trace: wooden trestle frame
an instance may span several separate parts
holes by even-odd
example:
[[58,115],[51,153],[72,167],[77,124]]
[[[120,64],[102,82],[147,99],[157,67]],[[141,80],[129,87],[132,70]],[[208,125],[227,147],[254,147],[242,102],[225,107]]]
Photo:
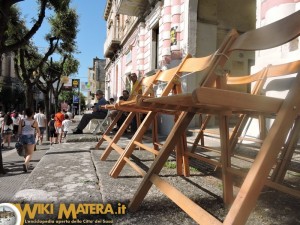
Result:
[[[119,110],[118,114],[114,121],[110,125],[105,132],[97,144],[95,148],[98,149],[103,142],[105,140],[109,142],[100,159],[105,161],[113,149],[117,151],[120,154],[122,154],[123,150],[117,143],[130,123],[134,117],[140,113],[148,113],[146,117],[143,122],[147,124],[143,126],[143,135],[139,130],[135,133],[139,133],[139,137],[134,140],[136,145],[146,150],[150,150],[146,146],[141,143],[144,134],[149,127],[152,122],[154,126],[152,134],[152,140],[154,145],[154,149],[149,151],[156,155],[158,154],[158,142],[156,128],[156,116],[158,113],[157,109],[152,111],[154,112],[149,113],[149,109],[146,109],[137,105],[137,101],[141,96],[133,96],[127,101],[123,101],[113,106],[108,106],[105,108]],[[189,72],[202,70],[208,67],[213,56],[209,56],[204,58],[198,59],[192,58],[188,54],[182,61],[180,65],[174,68],[167,70],[163,71],[159,70],[155,75],[148,77],[144,77],[139,83],[136,88],[138,89],[145,87],[142,96],[144,97],[153,97],[153,91],[154,85],[164,83],[166,86],[162,92],[162,96],[166,96],[170,94],[178,94],[182,93],[181,86],[181,82],[178,80],[183,72]],[[108,137],[110,132],[124,111],[130,112],[126,119],[113,138]],[[159,113],[177,114],[176,113],[164,110],[159,110]]]
[[[158,176],[162,168],[175,146],[182,142],[181,138],[190,122],[196,113],[207,113],[219,116],[219,124],[221,144],[221,162],[223,178],[224,203],[233,203],[223,223],[228,224],[240,225],[245,223],[255,204],[261,190],[268,182],[267,178],[286,139],[287,135],[299,113],[300,105],[300,70],[298,73],[287,96],[284,100],[265,96],[225,90],[226,77],[219,77],[213,72],[218,65],[223,65],[226,57],[219,58],[211,64],[204,80],[197,89],[190,94],[185,94],[155,98],[140,98],[137,103],[142,107],[151,110],[159,108],[166,110],[177,110],[182,111],[165,142],[151,166],[144,176],[143,180],[129,205],[130,210],[137,210],[149,190],[153,184],[180,207],[199,224],[223,224],[221,222],[184,195],[174,187]],[[241,187],[235,199],[233,197],[232,171],[230,158],[228,116],[235,113],[240,114],[276,115],[274,122],[263,142],[260,150]],[[290,16],[262,28],[247,32],[240,36],[224,42],[226,47],[219,51],[219,56],[224,54],[228,56],[233,50],[261,50],[279,46],[299,36],[300,32],[300,10]],[[137,132],[120,157],[113,169],[111,175],[115,177],[119,174],[127,160],[133,152],[136,140],[144,130],[145,119]],[[182,153],[184,159],[186,154]],[[151,111],[147,116],[152,115]]]
[[[135,95],[130,95],[128,101],[121,101],[113,105],[109,105],[103,106],[109,110],[119,110],[115,118],[110,124],[99,140],[94,149],[99,149],[99,148],[105,140],[109,143],[102,155],[100,159],[105,161],[113,148],[120,149],[115,145],[122,136],[134,117],[138,114],[136,110],[129,111],[130,112],[126,119],[113,138],[110,137],[110,133],[113,129],[122,115],[124,111],[128,111],[126,108],[133,103],[134,103],[137,96]],[[133,91],[133,93],[138,93],[138,89],[139,90],[144,88],[143,96],[153,96],[153,86],[155,79],[162,71],[158,71],[156,74],[149,77],[142,77],[138,84]],[[144,113],[149,112],[144,110],[139,110],[140,113]],[[153,141],[156,140],[156,137],[153,137]]]
[[[214,80],[210,80],[210,85],[213,86],[217,75],[212,72],[218,67],[216,66],[222,66],[227,60],[225,54],[238,35],[238,33],[233,29],[227,36],[225,40],[218,50],[213,54],[209,56],[200,58],[190,58],[189,54],[177,67],[168,70],[162,71],[160,75],[156,78],[156,82],[161,81],[162,77],[166,77],[166,73],[169,78],[162,80],[168,82],[162,93],[162,97],[168,96],[175,87],[178,90],[174,92],[172,96],[179,96],[181,92],[181,84],[179,79],[184,72],[202,72],[205,79],[209,76],[205,75],[210,73],[210,77],[214,77]],[[157,155],[160,153],[155,149],[150,148],[141,143],[142,138],[148,128],[155,118],[158,113],[170,113],[175,114],[175,121],[181,111],[180,105],[173,105],[169,108],[165,110],[158,107],[144,107],[138,103],[145,97],[142,96],[137,96],[135,104],[128,108],[130,110],[141,109],[149,111],[129,143],[124,150],[117,145],[114,145],[116,150],[121,154],[118,160],[112,169],[110,175],[116,178],[126,163],[127,163],[133,167],[139,174],[143,176],[145,172],[133,162],[129,160],[136,146],[140,147]],[[179,141],[176,146],[177,175],[188,175],[188,166],[184,160],[183,154],[187,148],[186,137],[184,131],[180,136],[177,137]],[[146,97],[146,98],[153,99],[153,98]]]

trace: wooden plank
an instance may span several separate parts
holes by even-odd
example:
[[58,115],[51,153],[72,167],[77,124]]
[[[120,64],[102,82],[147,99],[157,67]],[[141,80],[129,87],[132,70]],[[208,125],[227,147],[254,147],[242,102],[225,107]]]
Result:
[[300,95],[300,72],[299,72],[285,100],[280,108],[280,110],[253,164],[232,206],[225,219],[224,224],[229,224],[236,225],[245,224],[250,213],[254,206],[262,188],[266,181],[272,167],[276,161],[277,156],[285,142],[285,139],[300,109],[300,98],[297,97]]
[[105,139],[103,138],[108,135],[109,135],[109,134],[112,130],[120,117],[121,117],[122,113],[123,112],[118,112],[115,118],[110,124],[102,136],[98,142],[95,147],[95,149],[99,149],[99,148],[102,144]]
[[209,55],[209,56],[198,58],[188,58],[186,61],[182,66],[179,71],[180,72],[189,72],[202,71],[209,67],[211,64],[214,57],[214,55]]
[[154,155],[158,155],[159,153],[160,152],[150,147],[146,146],[146,145],[141,143],[137,141],[134,141],[134,144],[148,151],[149,152],[153,153]]
[[271,97],[254,95],[232,91],[216,89],[210,88],[202,87],[196,89],[193,93],[193,97],[196,103],[195,107],[201,108],[202,107],[216,107],[221,110],[242,111],[246,112],[249,111],[262,113],[266,113],[270,114],[277,113],[283,101],[282,99],[273,98]]
[[223,199],[224,203],[228,205],[232,203],[234,198],[233,197],[233,183],[231,174],[227,172],[227,168],[231,168],[231,156],[229,146],[229,134],[228,117],[225,115],[220,115],[219,118],[220,139],[221,149],[221,155],[222,173],[223,193]]
[[143,138],[142,137],[146,131],[149,127],[156,115],[156,113],[154,112],[149,112],[144,120],[138,128],[136,132],[132,138],[129,143],[126,147],[125,150],[121,156],[120,154],[120,156],[116,163],[113,167],[110,172],[110,175],[115,178],[117,177],[122,170],[125,165],[126,161],[124,161],[125,156],[126,157],[128,158],[133,152],[136,146],[135,141],[139,141]]
[[106,160],[109,155],[114,148],[115,150],[115,146],[117,146],[112,144],[116,144],[120,139],[136,114],[137,113],[131,112],[127,117],[122,125],[114,136],[113,139],[110,140],[108,145],[102,154],[100,158],[102,161]]
[[[296,61],[283,64],[277,65],[271,65],[267,67],[266,76],[266,78],[283,76],[291,74],[296,73],[299,71],[300,65],[300,60]],[[261,76],[264,71],[264,69],[252,75],[246,75],[235,77],[228,76],[227,79],[227,84],[229,85],[233,85],[248,84],[260,80],[262,76]]]
[[[267,186],[275,190],[277,190],[284,193],[288,194],[295,197],[300,198],[300,191],[283,185],[283,184],[278,183],[268,179],[265,183],[265,186]],[[228,172],[229,172],[234,175],[241,177],[246,177],[247,173],[238,169],[232,168],[228,168]]]
[[160,171],[164,165],[175,146],[179,139],[181,135],[186,129],[188,125],[192,119],[194,115],[194,113],[190,113],[182,112],[179,118],[174,125],[166,141],[163,146],[159,152],[159,155],[158,155],[145,176],[142,182],[139,186],[137,191],[134,196],[129,205],[129,208],[134,211],[138,208],[141,203],[152,185],[152,183],[150,180],[153,174],[159,174]]
[[184,195],[178,190],[167,182],[165,181],[155,174],[151,174],[153,175],[150,178],[151,182],[162,192],[181,208],[184,211],[198,223],[201,224],[217,225],[221,225],[222,223],[210,214],[204,209],[195,203],[190,199]]
[[146,99],[141,98],[139,102],[139,105],[144,107],[151,106],[151,103],[158,103],[166,105],[174,105],[187,106],[189,107],[193,105],[194,104],[191,93],[186,93],[188,94],[181,94],[170,96],[165,96],[157,98],[144,98]]
[[299,139],[300,133],[300,117],[298,116],[290,133],[286,144],[280,156],[279,163],[278,161],[277,165],[272,174],[272,180],[279,183],[283,182],[286,172],[288,168],[288,163],[290,163],[292,159],[293,154],[295,150]]
[[260,50],[267,49],[279,46],[290,41],[299,36],[300,32],[300,11],[298,11],[282,19],[266,26],[247,32],[238,37],[234,44],[230,47],[229,51],[238,50]]
[[189,152],[185,154],[189,155],[188,156],[199,160],[213,165],[219,167],[223,166],[222,165],[221,162],[211,159],[205,157],[195,153]]

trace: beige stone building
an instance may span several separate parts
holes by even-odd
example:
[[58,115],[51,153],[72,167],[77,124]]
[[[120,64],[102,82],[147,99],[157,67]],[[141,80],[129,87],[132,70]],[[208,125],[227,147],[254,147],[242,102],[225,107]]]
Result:
[[104,59],[100,59],[96,57],[96,58],[93,59],[93,67],[89,68],[88,71],[88,80],[89,90],[87,95],[86,104],[89,109],[95,102],[94,99],[94,95],[98,89],[103,90],[104,93],[105,87],[105,69],[106,60]]

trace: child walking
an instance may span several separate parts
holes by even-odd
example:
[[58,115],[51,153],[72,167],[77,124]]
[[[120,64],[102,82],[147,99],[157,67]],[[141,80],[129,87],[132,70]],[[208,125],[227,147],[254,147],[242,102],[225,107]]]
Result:
[[65,119],[62,123],[63,130],[64,134],[63,133],[63,138],[66,138],[68,132],[70,128],[70,126],[72,122],[69,117],[68,114],[65,114]]

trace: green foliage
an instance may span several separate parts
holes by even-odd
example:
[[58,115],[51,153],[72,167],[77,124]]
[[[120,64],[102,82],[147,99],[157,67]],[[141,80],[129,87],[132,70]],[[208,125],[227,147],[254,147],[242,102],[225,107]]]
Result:
[[48,0],[48,5],[46,6],[50,9],[52,9],[56,11],[56,12],[63,11],[67,10],[69,8],[70,0]]
[[73,91],[63,91],[65,90],[61,91],[61,92],[59,96],[59,101],[62,102],[69,102],[67,103],[71,104],[73,100],[73,95],[77,94]]
[[79,61],[72,56],[74,55],[68,55],[68,57],[67,57],[65,62],[63,66],[63,73],[69,75],[77,73],[79,65]]
[[73,9],[68,9],[68,10],[60,12],[59,12],[54,16],[49,19],[49,21],[51,25],[51,33],[52,37],[56,37],[60,39],[61,41],[58,50],[60,53],[65,52],[75,52],[76,50],[76,41],[75,43],[77,32],[79,31],[77,30],[78,24],[78,15],[77,15],[75,10]]
[[[65,90],[61,91],[60,95],[59,96],[59,101],[62,102],[66,102],[70,104],[73,102],[73,95],[76,96],[78,95],[78,93],[74,91],[63,91]],[[79,94],[80,100],[80,104],[84,106],[85,106],[85,101],[86,97],[80,92]]]
[[5,44],[8,45],[12,44],[16,42],[16,40],[20,40],[20,38],[24,36],[24,35],[27,30],[25,26],[24,25],[24,20],[23,22],[20,18],[20,13],[19,9],[15,7],[11,7],[10,11],[10,15],[7,26],[7,29],[4,34]]

